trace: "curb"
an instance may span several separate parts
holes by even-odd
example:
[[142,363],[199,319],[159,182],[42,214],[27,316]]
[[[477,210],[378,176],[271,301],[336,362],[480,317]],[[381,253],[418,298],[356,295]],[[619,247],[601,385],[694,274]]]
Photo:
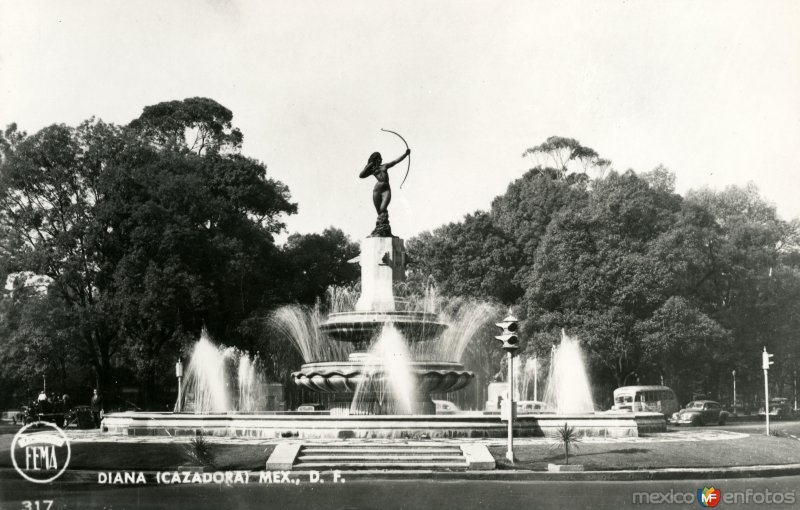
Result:
[[[525,471],[519,470],[461,471],[407,470],[365,470],[339,471],[343,478],[354,481],[401,480],[482,481],[527,482],[547,481],[551,482],[568,481],[634,481],[657,480],[697,480],[776,477],[800,475],[800,464],[781,465],[748,466],[713,468],[675,468],[657,469],[568,472]],[[56,483],[96,483],[99,471],[81,470],[67,470]],[[23,480],[13,468],[0,468],[0,480]],[[149,481],[154,480],[156,472],[175,471],[197,471],[187,468],[176,470],[150,471],[126,470],[126,472],[142,472]],[[297,470],[289,472],[292,477],[307,477],[309,472]],[[250,478],[258,479],[259,471],[249,471]],[[99,484],[97,485],[118,487],[122,484]],[[324,476],[334,471],[318,471]],[[133,487],[142,487],[142,485],[127,484]]]

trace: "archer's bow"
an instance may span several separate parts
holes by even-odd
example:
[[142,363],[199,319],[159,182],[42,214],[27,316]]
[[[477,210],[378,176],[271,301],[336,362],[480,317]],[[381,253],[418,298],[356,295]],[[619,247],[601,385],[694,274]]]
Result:
[[381,128],[382,131],[389,132],[394,134],[400,138],[404,143],[407,149],[408,151],[409,149],[408,160],[407,171],[402,182],[401,183],[400,187],[402,190],[402,187],[404,183],[408,176],[410,169],[410,162],[411,158],[410,153],[410,149],[405,139],[398,133],[394,131],[388,130]]

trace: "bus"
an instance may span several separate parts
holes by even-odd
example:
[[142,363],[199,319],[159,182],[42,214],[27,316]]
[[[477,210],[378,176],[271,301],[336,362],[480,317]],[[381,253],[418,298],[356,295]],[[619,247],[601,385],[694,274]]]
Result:
[[619,411],[646,412],[656,412],[664,414],[667,418],[681,409],[674,392],[669,387],[656,385],[648,385],[646,386],[628,386],[617,388],[614,392],[614,404],[612,410]]

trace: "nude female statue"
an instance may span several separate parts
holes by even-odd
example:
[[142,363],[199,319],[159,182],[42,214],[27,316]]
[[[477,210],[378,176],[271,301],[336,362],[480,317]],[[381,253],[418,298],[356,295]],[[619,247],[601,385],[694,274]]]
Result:
[[363,179],[373,175],[377,178],[377,182],[373,190],[373,201],[376,211],[379,215],[388,212],[388,206],[391,200],[391,191],[388,174],[387,170],[401,162],[405,158],[410,155],[410,149],[407,149],[405,153],[395,160],[385,164],[381,164],[382,158],[380,152],[375,152],[370,156],[367,164],[364,169],[360,172],[359,177]]
[[391,237],[392,235],[388,217],[388,206],[391,200],[391,189],[389,181],[388,169],[398,164],[410,154],[410,149],[407,149],[405,153],[395,160],[382,165],[382,158],[379,152],[375,152],[369,157],[368,162],[364,169],[360,172],[359,177],[363,179],[373,175],[377,180],[373,192],[373,203],[378,214],[376,226],[371,235],[377,237]]

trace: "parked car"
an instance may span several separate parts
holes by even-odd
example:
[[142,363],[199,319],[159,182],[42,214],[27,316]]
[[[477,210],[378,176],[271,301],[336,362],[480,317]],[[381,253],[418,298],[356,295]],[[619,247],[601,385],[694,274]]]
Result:
[[457,405],[452,402],[444,400],[433,400],[435,407],[435,411],[437,415],[455,414],[461,411]]
[[4,411],[2,413],[2,417],[0,421],[12,422],[13,424],[22,423],[24,422],[27,406],[21,407],[23,408]]
[[517,401],[517,414],[548,413],[554,413],[555,411],[550,405],[544,402],[538,401],[528,400],[523,401]]
[[297,407],[296,411],[303,412],[309,412],[320,411],[325,410],[324,404],[319,403],[306,403]]
[[[792,409],[787,398],[771,398],[769,401],[769,413],[771,418],[781,420],[792,416]],[[758,416],[764,418],[766,414],[763,404],[758,411]]]
[[750,415],[752,412],[751,408],[747,404],[740,401],[738,401],[731,405],[730,408],[731,414],[736,415]]
[[676,425],[686,424],[691,425],[702,425],[716,423],[723,426],[729,417],[729,412],[723,410],[721,405],[717,402],[708,400],[696,400],[691,402],[683,409],[673,414],[670,420],[670,422]]

